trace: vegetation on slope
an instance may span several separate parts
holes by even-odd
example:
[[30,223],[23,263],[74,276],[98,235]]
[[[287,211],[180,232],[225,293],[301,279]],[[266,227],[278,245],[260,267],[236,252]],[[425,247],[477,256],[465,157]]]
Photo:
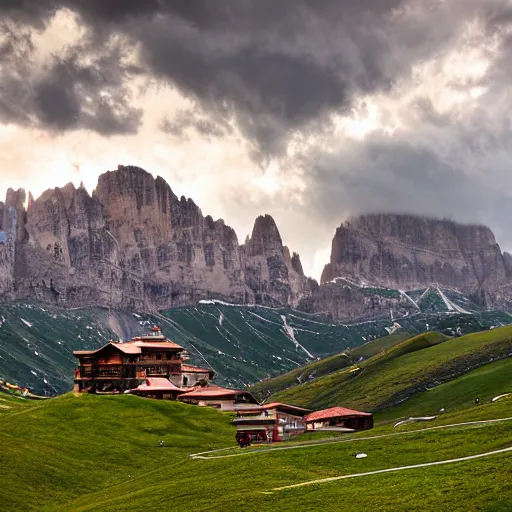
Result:
[[367,359],[377,354],[394,345],[410,338],[411,334],[402,331],[366,343],[360,346],[309,364],[274,378],[259,382],[248,389],[256,396],[262,399],[272,394],[311,380],[351,366],[362,358]]
[[[41,503],[64,501],[118,483],[136,478],[149,469],[166,468],[190,452],[217,448],[234,443],[234,435],[227,416],[214,410],[201,408],[170,401],[150,400],[132,396],[101,397],[84,394],[76,396],[69,394],[43,402],[35,402],[20,410],[11,410],[0,417],[0,464],[4,470],[0,498],[0,510],[41,510]],[[167,441],[163,449],[158,446],[159,440]]]
[[415,395],[398,406],[380,411],[377,415],[378,420],[425,416],[438,415],[441,409],[448,412],[461,411],[481,406],[474,403],[477,397],[481,404],[489,403],[493,398],[510,392],[512,400],[512,358],[507,358],[483,366],[450,381],[428,389]]
[[377,337],[390,321],[347,326],[328,323],[313,315],[290,310],[277,310],[261,307],[234,307],[218,304],[176,309],[153,315],[145,315],[129,312],[116,312],[95,308],[85,308],[70,310],[36,304],[21,303],[0,306],[0,377],[18,385],[31,387],[37,393],[49,392],[54,393],[69,391],[72,386],[73,370],[76,366],[73,350],[99,348],[110,340],[128,339],[156,323],[160,325],[165,335],[186,348],[192,357],[192,363],[213,367],[217,374],[216,383],[241,387],[270,375],[277,375],[312,360],[363,343],[370,337]]
[[272,399],[290,402],[312,408],[326,407],[340,404],[357,409],[374,411],[397,404],[426,389],[459,376],[499,358],[505,357],[512,352],[512,325],[502,328],[468,335],[443,341],[438,334],[432,333],[416,337],[401,343],[382,353],[358,364],[357,367],[342,370],[273,395]]
[[[469,456],[512,446],[512,421],[422,431],[429,427],[493,418],[512,417],[512,396],[490,404],[490,398],[511,390],[512,358],[500,359],[474,370],[466,370],[482,360],[512,352],[512,327],[451,339],[435,332],[391,344],[389,339],[358,348],[360,354],[377,354],[358,364],[363,370],[334,389],[348,397],[336,403],[352,406],[361,394],[380,403],[396,382],[406,389],[424,375],[438,378],[445,367],[455,376],[460,369],[466,373],[376,415],[376,429],[340,437],[341,442],[274,451],[270,446],[241,450],[235,447],[231,414],[170,401],[149,400],[132,396],[67,395],[44,401],[28,401],[0,392],[0,403],[10,408],[0,408],[0,463],[4,469],[0,491],[0,509],[7,512],[54,511],[115,511],[178,510],[185,505],[196,510],[251,511],[312,509],[339,510],[340,502],[349,502],[351,510],[406,511],[413,505],[416,510],[506,510],[512,499],[512,485],[506,477],[510,472],[510,453],[454,464],[370,476],[280,491],[273,488],[317,479]],[[394,421],[404,416],[435,413],[442,405],[448,411],[433,422],[393,428]],[[232,450],[211,455],[236,455],[225,459],[191,460],[189,454],[232,446]],[[319,382],[346,374],[347,369],[319,378]],[[367,452],[368,458],[355,460],[354,453]],[[473,405],[475,395],[481,397],[482,405]],[[288,391],[300,391],[300,385]]]
[[[243,455],[224,459],[192,460],[188,454],[233,445],[233,429],[229,425],[230,416],[217,411],[168,401],[154,401],[128,396],[107,397],[67,395],[44,403],[36,402],[24,411],[11,412],[0,418],[0,462],[4,469],[0,494],[0,508],[8,512],[24,511],[90,511],[113,512],[181,509],[184,505],[195,510],[251,511],[312,509],[339,510],[340,502],[349,502],[351,510],[410,510],[413,502],[416,509],[470,510],[490,504],[505,507],[512,498],[512,487],[505,477],[510,467],[510,454],[442,467],[432,467],[274,492],[273,488],[311,480],[473,455],[510,446],[512,441],[510,422],[419,432],[416,424],[399,437],[367,438],[391,432],[387,426],[345,437],[348,442],[253,454],[238,448],[235,453]],[[477,419],[476,413],[505,417],[512,412],[512,401],[475,408],[467,419]],[[368,453],[367,459],[354,459],[356,452]],[[160,439],[166,441],[163,448],[157,447]],[[443,419],[447,423],[453,421],[447,414]]]

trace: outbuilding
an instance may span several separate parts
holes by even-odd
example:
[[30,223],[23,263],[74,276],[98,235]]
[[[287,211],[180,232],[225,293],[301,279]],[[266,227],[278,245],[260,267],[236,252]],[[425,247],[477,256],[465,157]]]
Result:
[[311,411],[301,407],[278,402],[274,402],[264,405],[238,410],[236,418],[232,420],[232,424],[236,426],[236,439],[240,444],[240,440],[248,436],[252,442],[275,442],[287,440],[305,431],[304,417]]
[[373,415],[370,413],[353,410],[343,407],[332,407],[332,408],[321,410],[312,413],[305,417],[306,429],[308,431],[323,430],[354,431],[371,429],[373,426]]

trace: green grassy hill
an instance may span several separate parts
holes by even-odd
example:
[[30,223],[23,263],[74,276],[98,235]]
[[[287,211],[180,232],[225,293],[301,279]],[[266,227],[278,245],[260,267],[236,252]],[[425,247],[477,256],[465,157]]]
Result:
[[[177,402],[149,400],[131,396],[103,397],[69,394],[43,402],[32,402],[22,409],[10,410],[0,418],[0,464],[3,469],[2,485],[0,492],[0,509],[6,512],[10,510],[41,510],[41,504],[50,501],[63,502],[104,487],[139,478],[147,469],[166,468],[173,466],[189,452],[219,448],[235,441],[227,416],[214,410],[185,405]],[[172,441],[162,448],[157,445],[159,440],[169,440],[172,432]]]
[[[510,470],[510,452],[477,460],[318,484],[279,491],[274,488],[326,478],[475,455],[512,446],[511,421],[420,431],[425,425],[411,425],[397,430],[385,424],[371,431],[344,436],[340,442],[302,446],[289,450],[267,451],[270,447],[214,453],[210,456],[229,454],[229,458],[191,459],[190,454],[234,445],[234,429],[229,425],[230,415],[213,410],[167,401],[154,401],[131,396],[68,395],[43,402],[32,402],[25,408],[9,410],[0,417],[0,462],[2,469],[2,485],[0,489],[0,510],[7,512],[94,511],[109,512],[192,509],[206,511],[326,510],[339,510],[341,503],[350,503],[350,510],[409,511],[413,505],[416,510],[506,510],[512,499],[512,486],[506,476]],[[447,415],[427,427],[449,425],[456,422],[512,416],[512,400],[505,400]],[[366,459],[355,459],[354,454],[363,451],[369,455]],[[158,448],[158,440],[165,440],[164,448]]]
[[458,377],[476,368],[512,353],[512,325],[489,331],[471,334],[458,338],[448,339],[438,333],[428,333],[402,342],[367,360],[350,367],[272,395],[272,400],[285,401],[308,407],[317,408],[341,404],[348,407],[365,410],[377,410],[397,404],[426,389]]
[[367,359],[379,353],[392,346],[410,338],[412,334],[405,332],[399,332],[366,343],[360,346],[309,364],[277,377],[260,382],[250,387],[249,390],[256,396],[262,399],[289,388],[351,366],[362,358]]
[[461,411],[481,406],[474,404],[475,399],[479,398],[481,404],[488,403],[495,397],[507,393],[512,393],[512,357],[486,365],[443,384],[435,386],[415,395],[401,404],[379,412],[376,416],[379,420],[414,417],[437,415],[442,408],[449,412]]

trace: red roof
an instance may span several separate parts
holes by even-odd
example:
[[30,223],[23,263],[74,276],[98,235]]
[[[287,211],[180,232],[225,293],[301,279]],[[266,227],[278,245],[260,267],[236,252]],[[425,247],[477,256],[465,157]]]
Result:
[[248,391],[234,390],[211,385],[207,387],[196,387],[181,396],[180,399],[185,398],[197,399],[208,398],[231,398],[233,399],[240,395],[249,396],[256,404],[257,402],[256,400]]
[[183,347],[169,340],[163,341],[145,342],[143,341],[127,342],[119,345],[125,346],[130,344],[135,345],[138,347],[153,348],[164,348],[179,349],[183,350]]
[[157,378],[146,378],[144,383],[140,385],[135,389],[138,391],[165,391],[184,392],[168,380],[169,379],[156,377]]
[[357,411],[342,407],[333,407],[331,408],[314,412],[306,416],[305,421],[308,422],[321,420],[335,418],[353,416],[372,416],[372,414],[364,412]]
[[185,364],[181,364],[181,368],[183,372],[196,373],[204,373],[215,372],[211,369],[208,369],[200,367]]
[[94,350],[73,351],[73,355],[91,355],[99,352],[111,345],[127,354],[141,354],[141,347],[161,349],[176,349],[183,350],[183,347],[169,340],[149,342],[144,342],[136,339],[131,341],[123,343],[111,342],[98,349]]

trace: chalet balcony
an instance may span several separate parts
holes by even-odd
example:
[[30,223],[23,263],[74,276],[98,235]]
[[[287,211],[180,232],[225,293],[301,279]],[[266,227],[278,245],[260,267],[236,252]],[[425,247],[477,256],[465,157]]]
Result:
[[123,365],[110,365],[108,366],[101,366],[96,368],[92,367],[83,367],[75,370],[75,379],[95,379],[99,378],[120,379],[135,379],[135,368],[131,367],[126,367]]

